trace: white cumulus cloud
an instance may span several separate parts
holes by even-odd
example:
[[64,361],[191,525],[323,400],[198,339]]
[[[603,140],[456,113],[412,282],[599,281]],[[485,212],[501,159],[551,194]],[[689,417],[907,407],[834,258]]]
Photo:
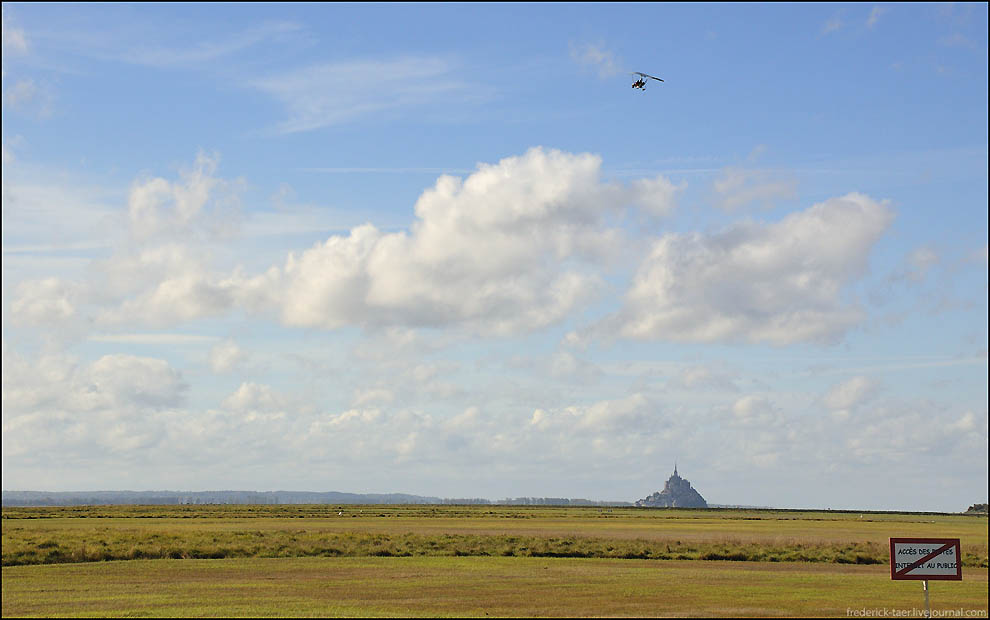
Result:
[[161,359],[123,354],[108,354],[88,364],[66,354],[44,354],[33,360],[20,356],[3,344],[3,451],[5,459],[10,457],[54,459],[69,455],[140,454],[143,449],[163,441],[171,412],[183,403],[188,386],[180,372]]
[[216,156],[201,152],[197,155],[193,168],[180,171],[180,181],[172,182],[160,177],[146,178],[133,184],[128,199],[128,213],[132,234],[139,240],[160,237],[167,234],[187,235],[191,232],[205,230],[213,234],[225,234],[238,224],[237,182],[226,181],[214,176],[220,159]]
[[665,419],[647,397],[638,392],[627,397],[617,399],[600,401],[590,405],[572,406],[553,410],[535,409],[528,424],[543,431],[553,431],[570,435],[576,432],[598,434],[602,433],[623,435],[647,433],[666,423]]
[[218,374],[230,372],[247,361],[248,355],[235,341],[229,339],[215,345],[211,350],[209,354],[209,361],[211,369]]
[[251,382],[243,382],[236,391],[223,400],[222,407],[228,410],[240,412],[249,412],[253,411],[270,412],[279,411],[287,407],[287,399],[276,392],[270,386]]
[[845,410],[860,404],[864,402],[876,394],[879,388],[878,382],[870,377],[859,375],[851,378],[832,387],[824,397],[824,403],[832,410]]
[[113,401],[131,402],[154,407],[173,407],[179,405],[187,386],[183,380],[180,372],[174,369],[165,360],[122,354],[104,355],[91,365],[87,376],[91,387],[102,393],[107,394]]
[[858,306],[843,297],[844,289],[866,270],[869,252],[887,228],[894,216],[886,205],[862,194],[852,193],[839,198],[833,198],[771,224],[741,223],[717,233],[666,234],[658,240],[639,268],[620,313],[607,322],[626,338],[644,340],[769,342],[778,345],[804,341],[827,341],[836,339],[864,318]]
[[44,279],[23,282],[18,285],[10,308],[13,320],[18,323],[32,325],[42,325],[63,322],[73,317],[76,313],[76,304],[74,300],[77,294],[76,286],[53,277]]
[[609,257],[620,245],[621,233],[605,226],[605,217],[630,204],[649,204],[653,210],[665,210],[673,192],[671,184],[658,180],[626,187],[600,181],[600,157],[534,148],[521,156],[510,157],[492,165],[483,165],[465,179],[444,175],[415,203],[416,220],[409,232],[384,233],[370,224],[354,228],[349,235],[337,235],[299,254],[291,254],[283,267],[245,283],[253,298],[276,306],[285,324],[331,329],[347,325],[374,326],[438,326],[465,325],[482,332],[504,334],[532,330],[558,322],[596,293],[602,283],[596,262]]

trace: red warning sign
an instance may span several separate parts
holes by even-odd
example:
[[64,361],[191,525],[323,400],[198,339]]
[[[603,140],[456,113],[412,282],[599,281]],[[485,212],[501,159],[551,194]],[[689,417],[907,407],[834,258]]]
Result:
[[926,538],[890,538],[890,552],[891,580],[962,580],[960,543],[960,539]]

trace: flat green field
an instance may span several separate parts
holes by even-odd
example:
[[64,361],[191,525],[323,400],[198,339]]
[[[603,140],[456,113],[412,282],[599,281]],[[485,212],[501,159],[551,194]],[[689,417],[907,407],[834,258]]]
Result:
[[961,538],[964,561],[963,582],[932,582],[932,609],[957,612],[966,617],[987,617],[987,518],[964,515],[714,510],[709,511],[533,507],[389,506],[149,506],[137,507],[3,508],[3,616],[256,616],[722,616],[848,616],[868,614],[907,615],[923,606],[921,583],[889,580],[887,538],[897,536]]
[[[620,616],[796,616],[835,617],[865,610],[899,610],[900,616],[920,611],[924,600],[919,582],[892,582],[883,567],[804,563],[712,562],[554,558],[438,557],[376,558],[310,558],[211,560],[157,560],[9,567],[3,569],[3,616],[536,616],[569,617]],[[932,608],[937,611],[963,610],[965,617],[987,617],[987,569],[967,570],[964,581],[932,583]]]

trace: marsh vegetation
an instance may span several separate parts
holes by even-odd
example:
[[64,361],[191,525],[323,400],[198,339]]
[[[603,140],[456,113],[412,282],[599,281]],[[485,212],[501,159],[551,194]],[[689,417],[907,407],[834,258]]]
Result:
[[821,512],[717,510],[677,510],[464,506],[214,506],[147,506],[4,508],[2,564],[7,566],[145,559],[213,559],[230,558],[480,556],[676,560],[723,560],[749,562],[803,562],[871,565],[888,563],[887,537],[893,536],[959,536],[963,541],[963,566],[987,568],[987,519],[973,516],[881,513],[865,514]]

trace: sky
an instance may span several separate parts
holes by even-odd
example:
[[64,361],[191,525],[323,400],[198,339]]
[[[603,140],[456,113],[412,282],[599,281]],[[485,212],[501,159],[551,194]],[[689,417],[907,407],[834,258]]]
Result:
[[[987,4],[69,4],[3,3],[2,313],[3,353],[2,485],[4,490],[295,490],[417,494],[452,498],[561,497],[633,502],[661,488],[675,466],[710,503],[800,508],[961,511],[988,498]],[[634,70],[662,78],[631,89]]]

